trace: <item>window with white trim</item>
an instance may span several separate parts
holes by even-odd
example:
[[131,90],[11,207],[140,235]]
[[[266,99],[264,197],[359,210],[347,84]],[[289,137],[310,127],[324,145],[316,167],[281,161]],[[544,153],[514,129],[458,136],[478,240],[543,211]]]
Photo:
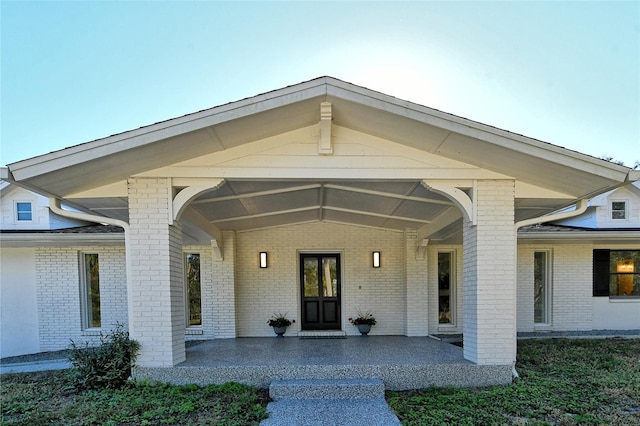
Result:
[[611,206],[611,219],[618,220],[623,219],[627,219],[627,214],[626,209],[627,205],[626,201],[622,201],[618,200],[619,201],[612,201]]
[[534,254],[534,322],[537,324],[550,324],[551,289],[551,258],[550,251],[536,251]]
[[185,265],[185,299],[187,327],[197,327],[202,326],[201,286],[200,259],[200,254],[196,253],[185,253],[184,257]]
[[22,202],[20,201],[15,203],[16,207],[16,221],[22,222],[23,221],[33,221],[32,206],[32,202]]
[[81,279],[82,313],[83,317],[82,319],[83,329],[97,328],[101,327],[100,285],[99,270],[99,258],[98,254],[92,253],[81,253]]
[[640,297],[640,250],[621,250],[595,249],[593,252],[593,296],[628,297]]
[[455,287],[454,270],[454,252],[449,251],[445,252],[438,252],[438,324],[454,324],[454,307],[455,303],[454,292]]

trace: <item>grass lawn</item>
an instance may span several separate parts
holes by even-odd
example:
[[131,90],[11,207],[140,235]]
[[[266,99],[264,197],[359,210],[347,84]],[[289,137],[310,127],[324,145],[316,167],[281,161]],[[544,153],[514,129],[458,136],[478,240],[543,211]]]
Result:
[[77,391],[70,385],[65,371],[2,375],[0,386],[2,425],[202,425],[257,425],[262,419],[267,417],[266,408],[269,393],[242,385],[231,383],[219,386],[213,385],[202,387],[193,385],[175,386],[137,382],[119,390]]
[[[640,339],[576,340],[519,340],[517,368],[520,376],[513,385],[479,389],[430,389],[402,392],[387,392],[387,399],[404,425],[596,425],[640,425]],[[54,424],[77,425],[138,425],[187,424],[245,425],[258,424],[266,415],[267,392],[236,384],[217,386],[175,386],[137,382],[119,390],[77,391],[69,384],[64,371],[39,373],[3,375],[0,383],[1,425],[35,425]]]
[[387,392],[387,399],[404,425],[617,425],[640,425],[640,339],[626,340],[621,339],[587,340],[546,339],[518,341],[517,370],[520,376],[512,385],[479,389],[430,389],[402,392]]

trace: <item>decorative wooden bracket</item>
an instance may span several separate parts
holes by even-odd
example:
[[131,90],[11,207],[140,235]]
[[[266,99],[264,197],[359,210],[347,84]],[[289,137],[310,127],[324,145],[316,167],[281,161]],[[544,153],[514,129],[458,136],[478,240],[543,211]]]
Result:
[[429,239],[427,238],[423,238],[420,242],[416,248],[416,260],[424,260],[424,254],[427,250],[427,245],[429,245]]
[[318,152],[322,155],[329,155],[333,154],[332,138],[331,134],[332,128],[332,104],[328,102],[322,102],[320,105],[320,132]]
[[416,260],[423,260],[425,259],[425,255],[426,249],[428,245],[429,239],[425,238],[420,241],[420,242],[416,250]]
[[[453,182],[430,180],[423,180],[422,185],[426,188],[432,191],[443,195],[453,201],[461,210],[466,220],[469,221],[473,225],[477,225],[476,198],[476,181],[466,182]],[[471,188],[471,195],[469,195],[460,188]]]
[[213,259],[218,261],[222,261],[223,259],[223,252],[222,241],[216,239],[212,239],[214,240],[211,240],[211,244],[213,255]]

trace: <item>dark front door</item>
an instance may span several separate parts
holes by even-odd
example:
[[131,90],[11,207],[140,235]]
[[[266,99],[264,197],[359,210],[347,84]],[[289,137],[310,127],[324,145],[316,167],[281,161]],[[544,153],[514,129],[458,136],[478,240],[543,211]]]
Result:
[[302,330],[318,330],[341,329],[340,296],[340,254],[300,254],[300,261],[302,305]]

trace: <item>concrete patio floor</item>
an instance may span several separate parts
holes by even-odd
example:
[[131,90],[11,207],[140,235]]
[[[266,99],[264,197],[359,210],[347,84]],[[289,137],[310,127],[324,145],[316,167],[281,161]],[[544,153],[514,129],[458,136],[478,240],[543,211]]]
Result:
[[380,336],[351,336],[339,339],[309,339],[297,337],[249,338],[210,340],[187,348],[186,361],[174,367],[135,367],[134,378],[182,384],[193,383],[201,385],[233,381],[266,389],[274,379],[378,378],[383,381],[387,390],[403,390],[430,387],[474,387],[511,383],[511,365],[480,366],[464,359],[461,347],[426,337]]

